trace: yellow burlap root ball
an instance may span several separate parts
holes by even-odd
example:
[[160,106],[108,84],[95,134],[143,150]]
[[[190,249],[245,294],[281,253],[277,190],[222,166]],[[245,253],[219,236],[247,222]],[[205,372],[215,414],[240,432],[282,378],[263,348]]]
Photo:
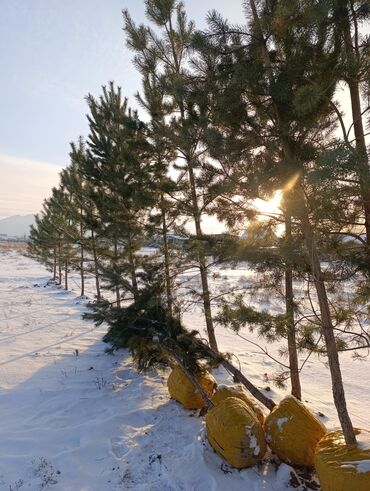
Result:
[[343,434],[340,430],[328,433],[319,443],[316,450],[315,459],[315,466],[320,482],[322,491],[370,491],[370,431],[365,430],[355,429],[358,444],[346,446]]
[[263,429],[256,416],[242,400],[234,397],[230,397],[223,400],[209,410],[206,416],[206,425],[207,435],[209,442],[215,451],[223,457],[228,463],[237,468],[245,468],[250,467],[258,463],[264,456],[266,452],[266,445],[264,437]]
[[[167,383],[170,397],[178,401],[187,409],[198,409],[203,408],[205,404],[201,396],[196,388],[184,372],[179,366],[175,366],[169,376]],[[211,398],[217,385],[216,381],[212,375],[208,373],[197,376],[197,380],[200,385],[208,396],[210,398]]]
[[272,411],[267,417],[265,423],[265,432],[266,440],[272,451],[282,460],[293,465],[314,466],[314,456],[316,445],[326,433],[326,429],[322,423],[299,401],[294,396],[288,396],[281,401]]
[[247,404],[257,417],[262,426],[265,420],[264,415],[261,409],[248,395],[246,391],[243,386],[239,384],[233,385],[219,385],[215,393],[212,398],[212,401],[215,405],[219,403],[223,400],[230,397],[235,397],[241,400]]

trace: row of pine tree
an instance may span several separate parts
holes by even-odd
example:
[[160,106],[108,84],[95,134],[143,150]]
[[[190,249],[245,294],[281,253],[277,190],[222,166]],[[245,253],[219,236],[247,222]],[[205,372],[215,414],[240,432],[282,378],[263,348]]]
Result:
[[[143,82],[136,99],[146,117],[144,122],[113,82],[104,87],[100,96],[87,95],[89,135],[71,144],[70,162],[36,220],[30,236],[30,253],[53,271],[53,278],[67,289],[70,270],[79,271],[82,295],[86,294],[86,277],[94,277],[96,301],[90,316],[97,322],[107,322],[110,327],[106,337],[114,347],[129,346],[140,369],[168,364],[174,358],[190,374],[220,362],[268,407],[274,406],[231,362],[229,356],[219,353],[215,325],[231,327],[239,336],[244,325],[256,330],[270,342],[285,341],[286,347],[277,361],[283,369],[275,379],[279,384],[290,378],[292,394],[301,399],[300,372],[312,352],[327,357],[332,379],[334,401],[347,444],[355,442],[355,433],[347,409],[338,352],[351,350],[360,357],[370,346],[366,304],[370,294],[370,171],[366,135],[370,122],[370,39],[365,34],[369,27],[370,7],[367,0],[248,0],[244,2],[245,22],[234,26],[215,11],[208,13],[207,29],[199,32],[188,18],[183,3],[177,0],[145,0],[148,25],[136,25],[128,11],[123,12],[125,38]],[[252,287],[213,290],[212,271],[221,264],[236,264],[245,260],[258,278]],[[184,328],[181,322],[185,298],[202,306],[208,339]],[[269,199],[277,192],[282,192],[281,211],[258,220],[255,199]],[[283,307],[279,315],[266,312],[251,302],[251,294],[274,295]],[[203,229],[209,217],[216,217],[229,232],[218,236],[206,235]],[[160,245],[160,254],[146,257],[139,253],[142,247],[155,239]],[[338,93],[350,100],[351,113],[344,115],[338,100]],[[196,270],[199,284],[184,285],[184,274]],[[177,244],[170,240],[172,233],[188,238]],[[342,292],[351,284],[351,296]]]

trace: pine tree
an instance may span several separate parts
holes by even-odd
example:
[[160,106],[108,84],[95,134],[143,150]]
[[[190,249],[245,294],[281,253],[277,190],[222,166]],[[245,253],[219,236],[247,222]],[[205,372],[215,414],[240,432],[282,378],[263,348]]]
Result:
[[[277,187],[277,179],[276,168],[279,157],[280,147],[272,137],[266,146],[266,139],[268,119],[260,114],[256,117],[245,95],[246,80],[256,86],[259,82],[256,77],[253,81],[250,67],[250,63],[237,45],[242,42],[243,27],[228,27],[218,14],[214,12],[209,17],[211,31],[205,34],[197,33],[193,43],[201,57],[200,63],[197,58],[198,75],[211,108],[212,118],[204,135],[212,158],[219,163],[219,173],[222,177],[216,185],[220,194],[215,210],[219,218],[233,228],[243,229],[247,220],[256,220],[256,211],[253,207],[253,198],[271,198],[271,190]],[[265,227],[260,224],[259,233],[285,221],[285,244],[280,249],[280,254],[284,254],[285,270],[285,292],[284,299],[286,303],[285,324],[285,334],[281,329],[281,318],[277,318],[276,331],[287,337],[292,391],[296,397],[301,398],[294,316],[293,275],[291,260],[293,253],[290,236],[292,227],[290,214],[286,211],[285,218],[277,216],[265,223]],[[248,259],[254,263],[264,261],[277,271],[281,271],[281,260],[278,267],[275,259],[267,258],[265,254],[247,252],[237,251],[243,259]],[[264,147],[264,162],[256,151],[257,147]],[[231,46],[225,44],[225,33],[230,31],[229,36]],[[265,104],[256,97],[252,100],[256,106]],[[280,290],[280,275],[273,288]],[[208,39],[214,40],[216,32],[219,40],[216,44]],[[258,313],[254,311],[252,316],[255,320]],[[269,336],[271,341],[273,335],[270,331]],[[248,96],[253,97],[249,90]]]
[[[80,223],[80,235],[79,242],[81,250],[81,283],[82,285],[84,271],[93,274],[95,279],[96,297],[98,303],[101,299],[100,282],[100,267],[98,239],[101,228],[101,224],[93,198],[94,195],[91,183],[85,178],[84,173],[85,164],[87,156],[85,143],[81,137],[77,143],[71,143],[71,149],[70,156],[74,177],[72,184],[75,189],[77,206],[76,209]],[[84,267],[84,254],[90,255]],[[88,264],[91,263],[91,268]]]
[[341,1],[333,0],[333,15],[332,19],[334,27],[341,39],[343,47],[338,77],[343,78],[348,85],[350,94],[352,114],[352,122],[355,138],[356,151],[358,160],[358,172],[365,219],[367,249],[370,245],[370,177],[369,158],[367,152],[364,125],[364,112],[361,103],[361,88],[366,84],[366,75],[369,65],[369,41],[365,37],[361,38],[360,25],[370,20],[370,9],[367,1]]
[[159,0],[146,0],[146,14],[157,30],[142,25],[137,27],[132,20],[128,12],[124,10],[125,30],[128,37],[127,44],[136,54],[134,61],[137,67],[142,71],[155,77],[165,90],[164,94],[168,100],[168,113],[171,117],[168,127],[167,134],[177,151],[177,157],[182,163],[177,164],[176,168],[187,181],[183,180],[183,195],[181,202],[180,212],[192,218],[195,228],[195,239],[193,243],[193,248],[199,267],[202,289],[202,298],[207,331],[211,347],[217,350],[217,344],[214,330],[211,307],[211,299],[201,220],[206,211],[206,202],[202,201],[200,188],[202,179],[197,179],[197,174],[202,167],[202,155],[205,149],[201,149],[197,122],[200,116],[191,91],[187,68],[187,51],[194,29],[193,23],[188,21],[182,3],[174,0],[166,2]]
[[[275,188],[284,188],[286,213],[298,221],[305,245],[320,308],[322,333],[325,339],[332,378],[334,400],[347,443],[354,443],[355,437],[346,406],[332,319],[309,209],[305,193],[305,180],[307,168],[315,161],[320,141],[325,140],[333,125],[333,116],[330,105],[335,85],[332,74],[337,60],[337,45],[326,44],[327,35],[327,13],[324,2],[318,10],[315,2],[300,3],[296,2],[288,6],[283,2],[264,2],[258,8],[253,0],[248,2],[251,19],[247,32],[244,28],[229,28],[215,13],[210,20],[216,32],[211,33],[222,43],[227,39],[229,48],[217,68],[229,74],[243,98],[239,100],[247,113],[242,116],[242,121],[252,134],[257,128],[262,130],[256,146],[259,151],[255,163],[266,161],[261,166],[273,165],[268,174]],[[275,147],[275,156],[271,160],[271,150]],[[258,177],[258,166],[252,177]]]
[[[73,159],[73,154],[71,154],[71,161],[69,166],[61,172],[61,184],[68,193],[69,197],[69,205],[70,219],[74,226],[75,236],[71,237],[75,244],[79,246],[80,252],[77,265],[73,268],[79,270],[81,287],[80,295],[83,296],[85,293],[85,222],[84,217],[85,209],[85,196],[83,190],[83,181],[78,166],[78,160]],[[78,152],[83,152],[82,143],[80,140]]]
[[57,268],[58,258],[57,254],[58,248],[58,235],[56,232],[51,216],[44,212],[35,216],[35,223],[30,228],[28,247],[28,255],[43,264],[53,274],[52,278],[53,282],[57,280]]
[[[295,208],[294,213],[300,221],[310,261],[313,280],[316,288],[321,317],[322,328],[328,352],[328,358],[332,381],[334,400],[345,438],[348,445],[356,441],[351,421],[347,410],[339,361],[335,340],[333,325],[325,284],[312,226],[310,221],[308,208],[304,193],[302,177],[297,177],[297,172],[302,173],[302,166],[298,164],[303,160],[296,148],[298,142],[291,130],[289,131],[287,124],[299,123],[302,128],[310,129],[313,123],[313,117],[321,117],[325,125],[325,105],[318,106],[319,100],[322,104],[322,94],[325,94],[325,77],[319,71],[320,81],[319,90],[313,90],[311,85],[301,78],[299,88],[294,87],[293,92],[297,109],[293,107],[292,113],[287,115],[286,106],[283,110],[279,96],[274,98],[275,113],[280,131],[282,131],[281,142],[284,161],[287,170],[296,181],[288,195],[288,200],[293,200]],[[276,31],[275,42],[280,49],[279,54],[285,57],[285,68],[295,61],[303,62],[302,55],[308,47],[321,49],[320,44],[315,43],[315,38],[304,36],[299,35],[299,30],[295,31],[286,25],[282,32]],[[254,1],[250,1],[256,33],[260,38],[260,48],[270,85],[276,80],[272,69],[270,56]],[[300,100],[308,100],[308,106],[303,108],[298,106]],[[308,19],[308,36],[312,36],[311,32],[312,26]],[[318,33],[322,35],[322,24],[318,24]],[[283,11],[279,19],[284,20],[286,12]],[[317,54],[327,57],[327,53],[321,51]],[[278,19],[281,12],[276,9]],[[304,118],[298,114],[303,113]],[[316,121],[314,128],[318,126]]]
[[[151,212],[151,220],[154,226],[158,224],[160,228],[161,244],[161,249],[163,253],[164,271],[166,289],[167,307],[170,314],[174,314],[175,302],[174,281],[176,274],[175,269],[179,272],[178,258],[173,257],[176,251],[172,251],[168,239],[169,232],[176,224],[175,222],[177,213],[173,213],[174,203],[170,195],[176,192],[176,182],[170,177],[169,172],[170,165],[175,157],[175,151],[167,135],[165,126],[166,106],[164,99],[165,94],[162,86],[155,75],[149,73],[149,75],[146,70],[142,70],[143,77],[142,88],[142,94],[138,93],[137,98],[140,104],[147,112],[150,116],[150,122],[148,125],[148,137],[151,145],[150,150],[152,162],[152,176],[156,194],[155,201],[158,208],[158,213]],[[177,268],[173,267],[176,260]]]
[[83,163],[84,178],[91,184],[91,198],[95,204],[105,242],[105,251],[100,247],[100,252],[105,254],[108,261],[107,267],[101,267],[101,274],[109,289],[116,291],[116,304],[120,308],[122,298],[128,298],[127,294],[137,298],[139,288],[138,284],[137,271],[140,261],[136,253],[145,240],[148,212],[153,204],[150,166],[148,160],[149,145],[147,141],[145,126],[139,119],[137,113],[128,108],[126,99],[122,99],[121,90],[110,83],[109,87],[103,87],[103,95],[97,100],[90,94],[88,101],[90,112],[88,116],[90,132],[87,142],[87,156]]
[[[361,98],[361,91],[366,95],[366,81],[369,64],[368,49],[368,41],[365,36],[361,36],[361,29],[369,20],[369,10],[365,2],[340,2],[334,1],[327,4],[329,9],[328,24],[330,31],[327,38],[334,38],[337,46],[338,60],[336,66],[332,71],[333,79],[341,88],[346,82],[350,93],[352,113],[352,124],[347,128],[339,104],[335,99],[331,99],[331,105],[337,117],[343,140],[335,143],[322,158],[316,174],[312,172],[311,177],[318,189],[325,189],[326,200],[321,203],[332,216],[331,231],[328,226],[328,233],[337,236],[338,253],[341,239],[346,236],[353,236],[363,247],[350,257],[346,249],[341,257],[352,262],[355,267],[361,269],[365,277],[359,288],[360,296],[368,289],[369,271],[368,231],[369,227],[369,160],[366,150],[366,144],[364,131],[365,115],[368,110],[367,98]],[[354,140],[350,137],[354,129]]]

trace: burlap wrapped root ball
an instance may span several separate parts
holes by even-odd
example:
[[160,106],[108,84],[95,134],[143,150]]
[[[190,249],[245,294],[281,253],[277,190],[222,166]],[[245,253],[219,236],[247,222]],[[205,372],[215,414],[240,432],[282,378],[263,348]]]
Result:
[[226,398],[233,397],[237,398],[243,401],[252,411],[257,417],[262,426],[263,426],[265,418],[263,413],[261,409],[248,395],[246,391],[243,386],[239,384],[233,385],[218,385],[217,389],[212,398],[212,402],[216,405]]
[[308,409],[305,405],[292,396],[288,396],[281,401],[271,412],[267,417],[265,421],[265,434],[266,440],[272,451],[282,460],[293,465],[314,466],[314,457],[316,445],[326,433],[326,428]]
[[317,446],[315,456],[315,465],[321,486],[322,491],[370,491],[370,431],[365,430],[355,429],[357,444],[353,445],[346,445],[343,434],[341,430],[327,433]]
[[[204,407],[205,403],[201,395],[188,377],[179,366],[175,366],[172,370],[167,382],[170,397],[178,401],[187,409],[199,409]],[[211,398],[217,386],[215,378],[209,373],[197,375],[196,379],[209,398]]]
[[245,468],[250,467],[258,463],[264,456],[266,452],[266,446],[263,429],[255,414],[251,410],[240,398],[228,397],[220,402],[207,412],[206,420],[207,439],[215,451],[225,459],[228,463],[237,468]]

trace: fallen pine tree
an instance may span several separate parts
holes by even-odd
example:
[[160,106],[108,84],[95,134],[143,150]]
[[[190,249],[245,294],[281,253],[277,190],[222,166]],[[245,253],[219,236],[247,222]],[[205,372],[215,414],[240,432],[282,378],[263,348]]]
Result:
[[200,338],[197,330],[189,330],[182,324],[180,319],[172,314],[164,305],[163,299],[162,283],[156,267],[151,265],[143,272],[143,286],[133,302],[124,307],[116,307],[108,302],[101,302],[92,305],[92,312],[85,314],[84,318],[92,320],[98,325],[105,322],[109,325],[109,329],[103,340],[112,345],[107,351],[125,348],[129,350],[138,371],[145,371],[151,368],[165,368],[179,365],[198,390],[208,407],[212,407],[213,403],[197,381],[197,376],[221,365],[233,376],[234,381],[241,384],[262,404],[271,411],[277,405],[251,382],[230,360],[231,356],[227,353],[220,353],[211,348],[206,340]]

